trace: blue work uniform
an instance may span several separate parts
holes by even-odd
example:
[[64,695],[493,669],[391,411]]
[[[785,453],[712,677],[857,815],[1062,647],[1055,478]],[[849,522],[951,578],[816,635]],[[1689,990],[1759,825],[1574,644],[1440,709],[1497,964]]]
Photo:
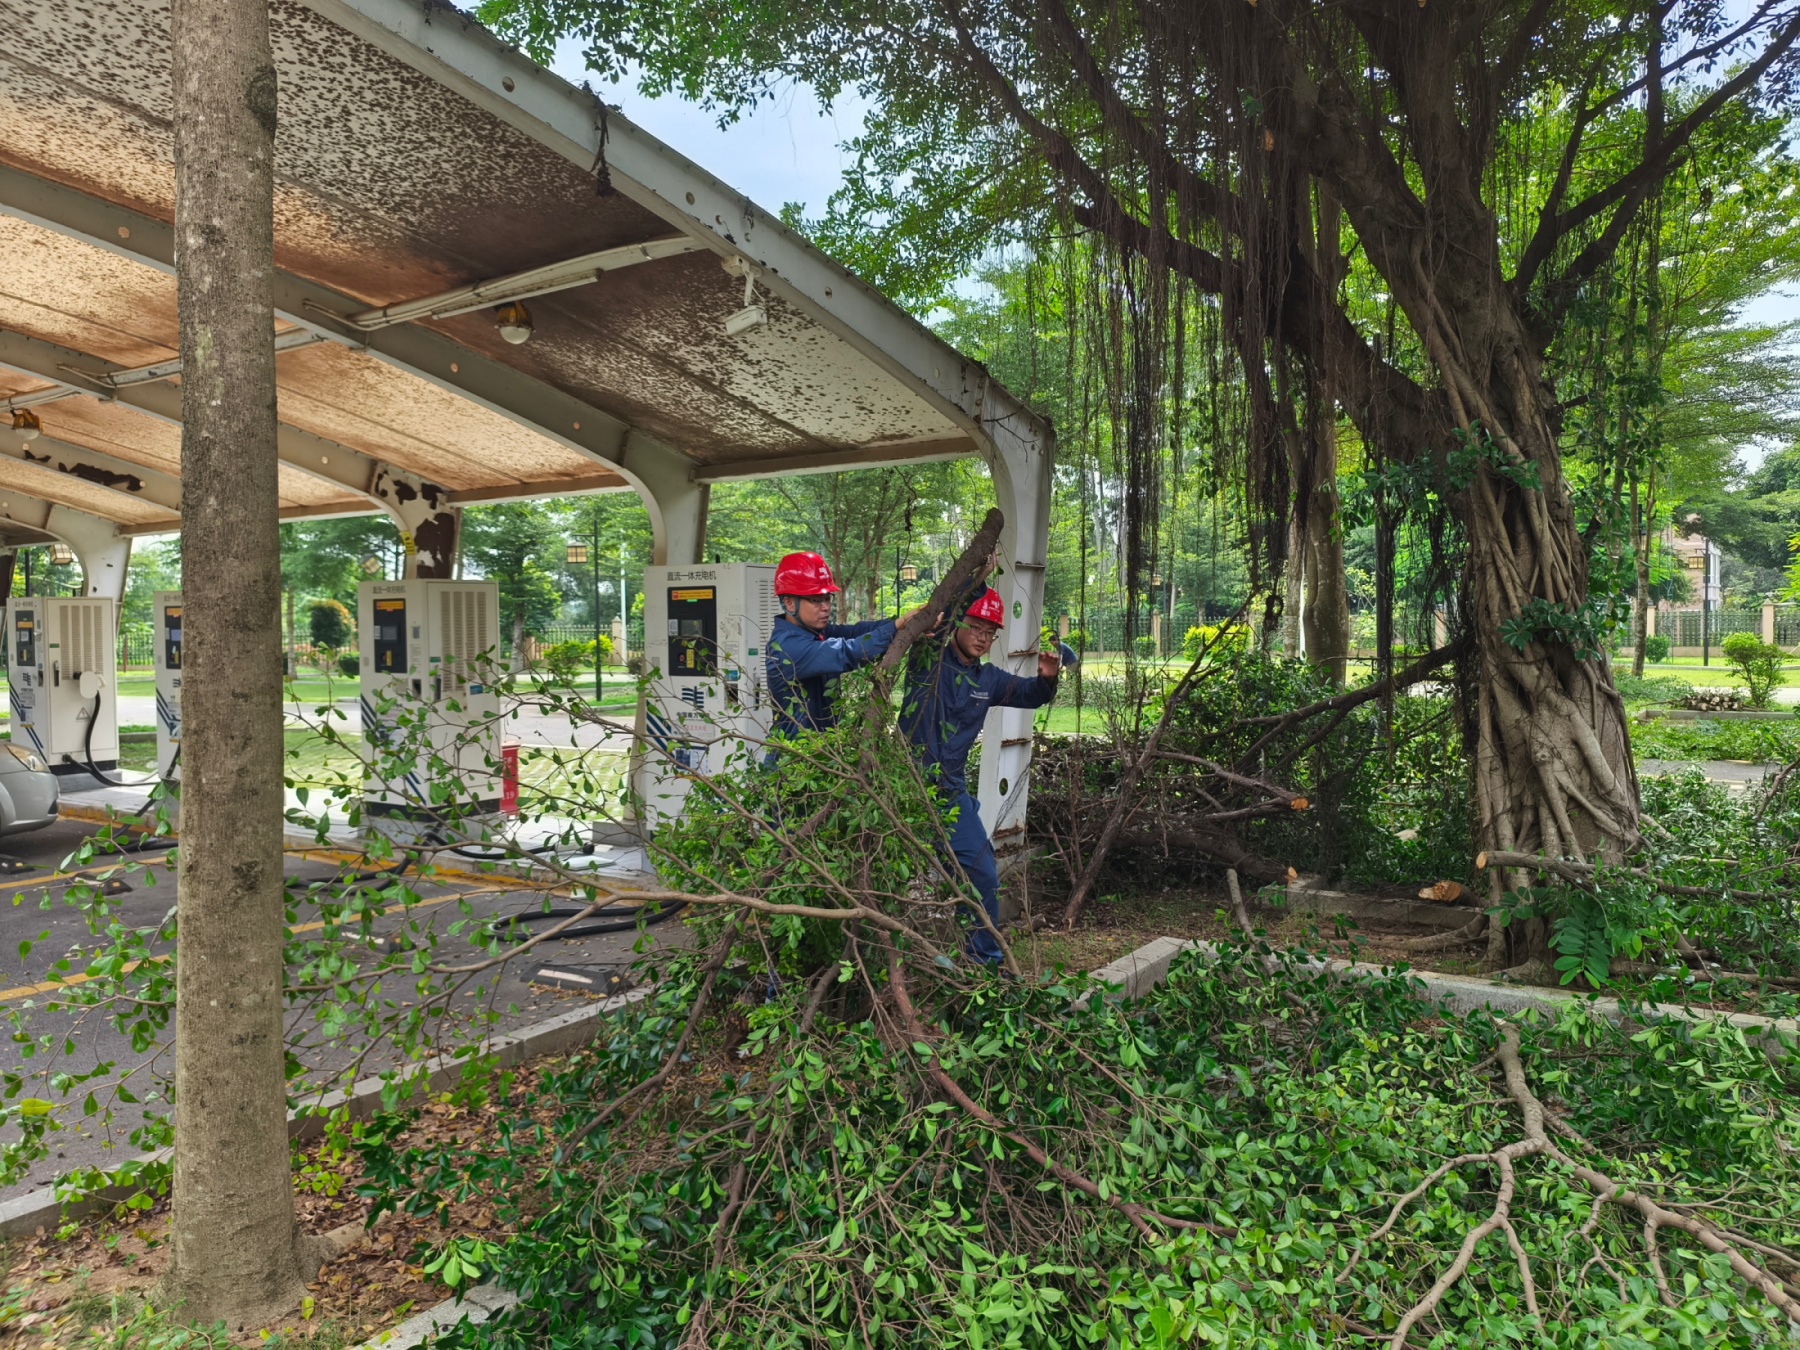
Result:
[[803,731],[823,731],[835,726],[833,681],[840,675],[881,658],[894,638],[897,621],[886,619],[847,625],[828,625],[818,634],[782,616],[775,619],[767,647],[766,680],[775,711],[774,731],[777,736],[792,737]]
[[[1053,700],[1057,679],[1016,675],[986,663],[967,663],[951,641],[929,644],[909,662],[907,688],[902,702],[901,725],[947,809],[955,809],[955,819],[949,823],[948,847],[979,894],[980,904],[997,930],[1000,921],[997,866],[992,844],[979,816],[979,805],[965,783],[968,757],[992,707],[1038,708]],[[999,966],[1003,954],[990,931],[971,923],[966,946],[971,957],[983,964]]]

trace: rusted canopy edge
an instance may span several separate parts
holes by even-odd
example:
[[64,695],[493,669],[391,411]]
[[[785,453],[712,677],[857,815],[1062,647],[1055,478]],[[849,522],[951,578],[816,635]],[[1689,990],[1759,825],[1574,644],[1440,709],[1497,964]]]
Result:
[[[616,113],[608,111],[605,155],[613,185],[623,194],[725,256],[740,257],[758,270],[758,281],[908,386],[960,426],[988,453],[1013,444],[1049,449],[1054,440],[1048,425],[997,383],[980,364],[964,357],[921,324],[733,189]],[[409,0],[300,0],[306,7],[465,98],[583,168],[593,165],[600,147],[598,98],[542,68],[458,11]],[[871,463],[867,449],[820,464],[813,471]]]

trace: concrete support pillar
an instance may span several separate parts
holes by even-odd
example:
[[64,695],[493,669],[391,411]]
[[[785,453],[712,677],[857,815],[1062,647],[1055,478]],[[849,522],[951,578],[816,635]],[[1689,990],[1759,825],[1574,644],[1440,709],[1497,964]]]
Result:
[[17,555],[15,549],[0,550],[0,606],[10,600],[12,591]]
[[693,481],[693,466],[685,457],[636,434],[629,437],[618,469],[632,481],[649,514],[652,533],[652,565],[682,566],[703,563],[711,485]]
[[611,621],[612,653],[612,664],[623,665],[626,660],[626,628],[623,618],[617,617]]
[[50,507],[44,529],[64,542],[75,552],[82,568],[85,596],[123,600],[132,542],[129,536],[121,536],[113,522],[59,505]]
[[1773,645],[1775,641],[1775,619],[1776,607],[1772,601],[1765,601],[1762,607],[1761,620],[1761,627],[1762,641],[1767,644]]
[[[1160,656],[1164,654],[1163,639],[1163,616],[1160,610],[1152,613],[1151,626],[1151,635],[1155,644],[1156,653]],[[1304,627],[1302,627],[1301,651],[1304,651]]]
[[405,557],[405,578],[447,579],[454,576],[460,549],[461,508],[450,501],[448,490],[385,463],[377,466],[369,491],[383,506],[400,531]]
[[[1039,650],[1052,485],[1053,442],[1021,419],[995,408],[981,420],[993,443],[988,458],[998,505],[1006,517],[1000,548],[1004,570],[993,582],[1006,607],[1006,621],[989,659],[1018,674],[1034,673]],[[978,800],[1002,869],[1023,859],[1034,714],[1030,710],[996,709],[989,713],[983,735]]]
[[1657,632],[1657,624],[1658,606],[1654,604],[1647,604],[1645,614],[1645,633],[1647,637],[1654,637]]

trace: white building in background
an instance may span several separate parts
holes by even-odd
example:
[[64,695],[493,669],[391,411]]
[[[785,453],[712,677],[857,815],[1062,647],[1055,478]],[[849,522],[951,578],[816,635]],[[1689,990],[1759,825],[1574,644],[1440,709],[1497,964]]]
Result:
[[1684,536],[1677,533],[1672,526],[1664,531],[1663,546],[1684,571],[1689,581],[1691,597],[1684,605],[1704,605],[1716,610],[1722,601],[1721,571],[1722,551],[1716,543],[1698,534]]

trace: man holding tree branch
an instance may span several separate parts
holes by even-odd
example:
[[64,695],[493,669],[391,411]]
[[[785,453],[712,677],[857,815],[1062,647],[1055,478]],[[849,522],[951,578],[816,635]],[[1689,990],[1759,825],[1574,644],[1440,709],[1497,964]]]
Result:
[[[908,655],[907,686],[902,705],[901,725],[948,811],[948,847],[979,896],[981,907],[996,930],[1000,921],[997,863],[974,796],[967,790],[967,759],[992,707],[1035,709],[1053,700],[1064,660],[1074,663],[1074,652],[1063,645],[1059,654],[1039,653],[1036,677],[1016,675],[986,663],[986,656],[1004,624],[1004,605],[998,593],[982,584],[973,604],[956,606],[951,613],[963,612],[941,637],[920,641]],[[989,926],[972,922],[965,948],[976,962],[998,968],[1003,954]]]

